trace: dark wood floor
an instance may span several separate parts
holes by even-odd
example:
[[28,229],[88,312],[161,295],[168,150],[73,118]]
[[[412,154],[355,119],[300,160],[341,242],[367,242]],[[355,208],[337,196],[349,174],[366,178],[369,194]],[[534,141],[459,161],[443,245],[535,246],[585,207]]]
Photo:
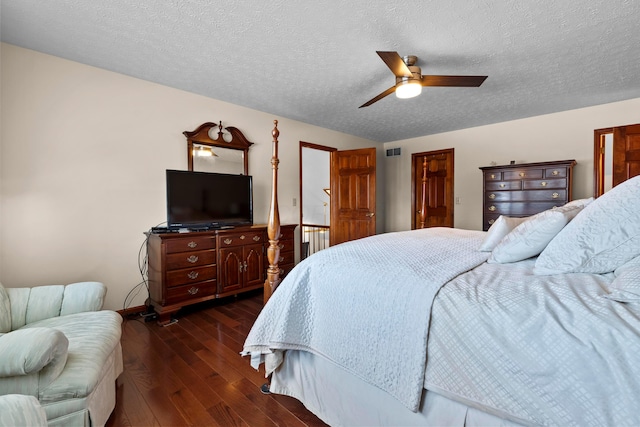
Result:
[[262,306],[262,292],[215,301],[183,309],[177,315],[178,323],[163,327],[139,317],[124,321],[122,341],[124,364],[124,371],[117,380],[117,404],[106,426],[251,426],[327,426],[296,400],[283,396],[262,394],[258,388],[265,383],[264,372],[258,372],[250,367],[248,358],[239,356],[245,338]]

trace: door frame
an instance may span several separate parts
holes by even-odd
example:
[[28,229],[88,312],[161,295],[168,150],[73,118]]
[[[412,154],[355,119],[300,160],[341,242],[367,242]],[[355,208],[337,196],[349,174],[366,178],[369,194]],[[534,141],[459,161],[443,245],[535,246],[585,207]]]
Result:
[[[299,190],[299,224],[298,224],[300,232],[299,233],[298,243],[299,251],[298,255],[300,260],[303,258],[303,247],[302,243],[303,239],[303,232],[302,228],[303,220],[303,202],[304,204],[303,195],[303,169],[302,152],[303,148],[307,148],[325,151],[330,153],[339,150],[336,148],[303,141],[299,141],[299,183],[300,181]],[[329,155],[329,162],[328,166],[330,179],[331,179],[331,161]],[[331,226],[331,212],[329,209],[329,223]]]

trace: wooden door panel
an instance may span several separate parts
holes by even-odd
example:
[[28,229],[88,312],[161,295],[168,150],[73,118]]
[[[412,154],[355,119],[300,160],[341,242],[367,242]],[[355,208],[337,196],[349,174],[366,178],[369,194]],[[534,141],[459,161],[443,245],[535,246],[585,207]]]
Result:
[[617,127],[613,129],[613,187],[628,179],[640,174],[640,124]]
[[368,148],[368,149],[337,151],[331,153],[331,192],[332,196],[331,211],[330,245],[369,236],[375,234],[375,207],[376,203],[375,186],[376,148]]
[[262,284],[264,281],[263,248],[262,244],[257,244],[244,247],[244,261],[243,265],[244,269],[244,286],[247,287]]
[[219,293],[221,293],[241,288],[242,286],[242,280],[243,260],[242,247],[232,247],[228,248],[219,248],[221,264],[218,269],[218,273],[220,278],[219,283],[223,286]]
[[424,227],[453,227],[453,149],[448,149],[424,153],[412,154],[413,182],[413,196],[412,205],[413,209],[412,228],[420,228],[422,220],[421,206],[424,192],[424,200],[426,212]]

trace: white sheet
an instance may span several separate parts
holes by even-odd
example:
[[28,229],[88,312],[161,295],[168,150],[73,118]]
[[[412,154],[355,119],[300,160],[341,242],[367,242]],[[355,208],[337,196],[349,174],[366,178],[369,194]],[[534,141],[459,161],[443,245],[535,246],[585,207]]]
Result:
[[270,388],[272,393],[282,394],[296,398],[308,409],[329,425],[335,427],[345,426],[354,427],[392,426],[475,427],[515,427],[523,425],[506,420],[467,406],[431,391],[424,390],[418,412],[412,412],[390,395],[350,374],[322,357],[303,351],[290,350],[285,353],[284,361],[273,374]]
[[243,354],[252,354],[252,361],[260,360],[260,355],[266,355],[267,374],[281,362],[280,353],[273,350],[295,349],[304,350],[321,355],[349,372],[389,393],[414,412],[418,409],[424,381],[428,327],[431,304],[440,286],[458,275],[484,262],[489,254],[478,250],[485,232],[440,228],[384,234],[341,244],[319,252],[297,265],[280,285],[260,314],[246,340]]
[[442,288],[434,302],[429,342],[425,387],[462,402],[492,412],[507,413],[536,425],[589,426],[640,426],[640,306],[616,302],[604,297],[613,276],[581,273],[536,277],[532,272],[534,260],[513,264],[484,264],[454,280]]

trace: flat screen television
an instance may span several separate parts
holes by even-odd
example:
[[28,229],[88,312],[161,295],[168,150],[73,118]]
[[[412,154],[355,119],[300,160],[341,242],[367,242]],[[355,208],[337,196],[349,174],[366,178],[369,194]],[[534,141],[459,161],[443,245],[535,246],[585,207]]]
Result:
[[253,224],[252,176],[246,175],[239,175],[203,172],[171,170],[166,170],[167,222],[169,228],[217,228],[226,226],[249,225]]

